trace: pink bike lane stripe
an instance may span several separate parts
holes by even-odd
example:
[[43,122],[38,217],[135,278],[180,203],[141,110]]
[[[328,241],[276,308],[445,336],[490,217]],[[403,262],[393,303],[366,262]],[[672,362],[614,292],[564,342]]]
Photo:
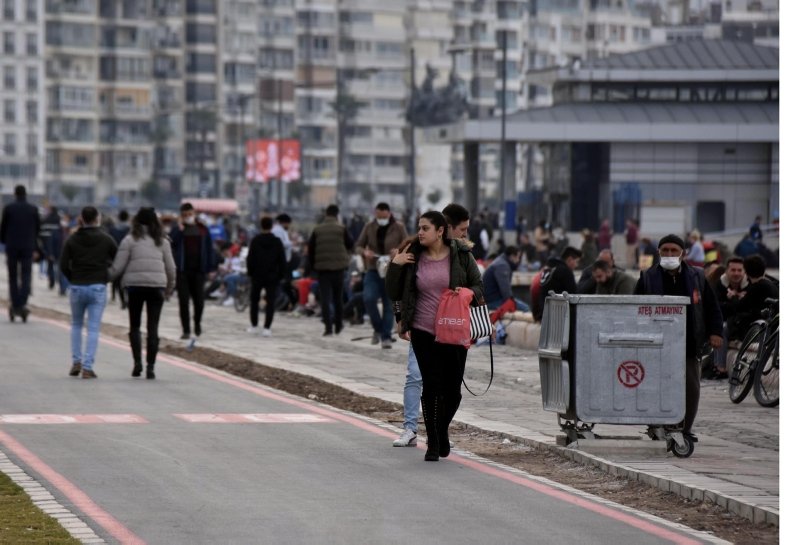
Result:
[[0,442],[11,452],[55,487],[79,509],[116,539],[127,545],[142,545],[147,543],[131,531],[119,521],[95,503],[90,497],[74,484],[44,462],[36,455],[7,433],[0,429]]
[[[453,454],[448,459],[476,471],[517,484],[603,516],[631,526],[651,535],[664,539],[677,545],[701,545],[701,542],[694,539],[630,514],[618,511],[599,503],[544,484],[511,473],[507,471]],[[222,374],[201,368],[197,365],[166,355],[159,354],[159,359],[172,365],[255,394],[267,398],[307,410],[351,425],[379,436],[393,438],[395,434],[365,421],[316,406],[303,401],[290,398],[263,389],[235,376]],[[101,335],[101,342],[127,352],[129,346]],[[68,326],[49,319],[38,319],[68,330]],[[418,450],[426,448],[422,445],[417,445]]]

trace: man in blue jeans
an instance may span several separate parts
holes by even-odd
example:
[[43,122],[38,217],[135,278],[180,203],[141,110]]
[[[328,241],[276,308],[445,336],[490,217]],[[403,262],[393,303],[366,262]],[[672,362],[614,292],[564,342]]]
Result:
[[[393,307],[387,294],[384,280],[385,268],[379,267],[379,263],[394,256],[398,248],[407,236],[406,230],[402,223],[395,220],[387,203],[381,202],[375,206],[375,219],[365,226],[356,243],[356,252],[364,257],[365,273],[363,294],[364,304],[373,328],[372,344],[381,344],[382,348],[392,349]],[[378,308],[379,299],[382,303],[382,315]],[[388,261],[384,264],[388,267]]]
[[[81,211],[79,220],[80,228],[67,239],[61,257],[60,266],[63,273],[70,282],[69,292],[72,320],[71,338],[72,364],[69,375],[76,376],[80,375],[85,379],[98,378],[93,369],[98,344],[101,321],[106,302],[106,285],[109,280],[108,271],[118,250],[113,238],[100,228],[100,215],[96,207],[88,206]],[[82,342],[84,318],[88,314],[86,347],[82,354]]]
[[[404,388],[404,429],[400,436],[393,442],[393,446],[398,447],[415,446],[417,442],[417,433],[422,385],[422,378],[417,359],[412,347],[409,342],[406,380]],[[461,239],[470,244],[467,237],[470,220],[469,210],[460,205],[452,203],[444,208],[442,212],[446,219],[448,226],[448,239]],[[395,306],[395,314],[399,323],[399,306]]]

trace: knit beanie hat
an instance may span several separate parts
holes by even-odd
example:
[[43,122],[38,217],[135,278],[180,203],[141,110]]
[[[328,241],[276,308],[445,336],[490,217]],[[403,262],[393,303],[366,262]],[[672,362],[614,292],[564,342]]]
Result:
[[685,247],[683,239],[674,234],[670,234],[665,236],[659,241],[658,246],[660,250],[661,246],[667,243],[672,243],[678,245],[681,249],[685,249]]

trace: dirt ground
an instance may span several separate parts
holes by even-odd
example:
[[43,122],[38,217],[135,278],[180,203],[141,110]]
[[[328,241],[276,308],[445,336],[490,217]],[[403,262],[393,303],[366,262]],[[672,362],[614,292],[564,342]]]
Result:
[[[555,453],[516,442],[504,442],[504,437],[455,423],[451,428],[450,437],[459,448],[489,459],[524,471],[660,517],[702,531],[706,531],[735,544],[750,545],[754,544],[765,545],[779,542],[779,528],[765,524],[754,524],[748,520],[734,515],[710,502],[692,501],[645,484],[610,475],[596,468],[576,463]],[[246,359],[199,346],[190,352],[182,344],[163,340],[161,351],[261,383],[270,387],[335,407],[401,426],[403,418],[401,405],[357,394],[338,386],[323,382],[315,378],[261,365]],[[104,324],[102,332],[127,342],[127,328]],[[37,308],[36,315],[63,320],[67,317],[60,312]]]

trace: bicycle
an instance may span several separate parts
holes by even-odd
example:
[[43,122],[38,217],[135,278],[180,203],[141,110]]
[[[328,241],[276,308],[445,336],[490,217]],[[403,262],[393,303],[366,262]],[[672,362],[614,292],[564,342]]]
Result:
[[743,401],[755,383],[754,397],[759,404],[766,407],[775,407],[779,401],[779,356],[778,352],[779,326],[778,299],[766,299],[765,303],[769,306],[761,312],[763,319],[753,322],[745,335],[730,374],[729,383],[729,396],[732,402],[737,404]]
[[235,291],[233,295],[234,301],[234,307],[237,312],[243,312],[249,308],[250,302],[251,282],[249,276],[245,276],[237,283]]

